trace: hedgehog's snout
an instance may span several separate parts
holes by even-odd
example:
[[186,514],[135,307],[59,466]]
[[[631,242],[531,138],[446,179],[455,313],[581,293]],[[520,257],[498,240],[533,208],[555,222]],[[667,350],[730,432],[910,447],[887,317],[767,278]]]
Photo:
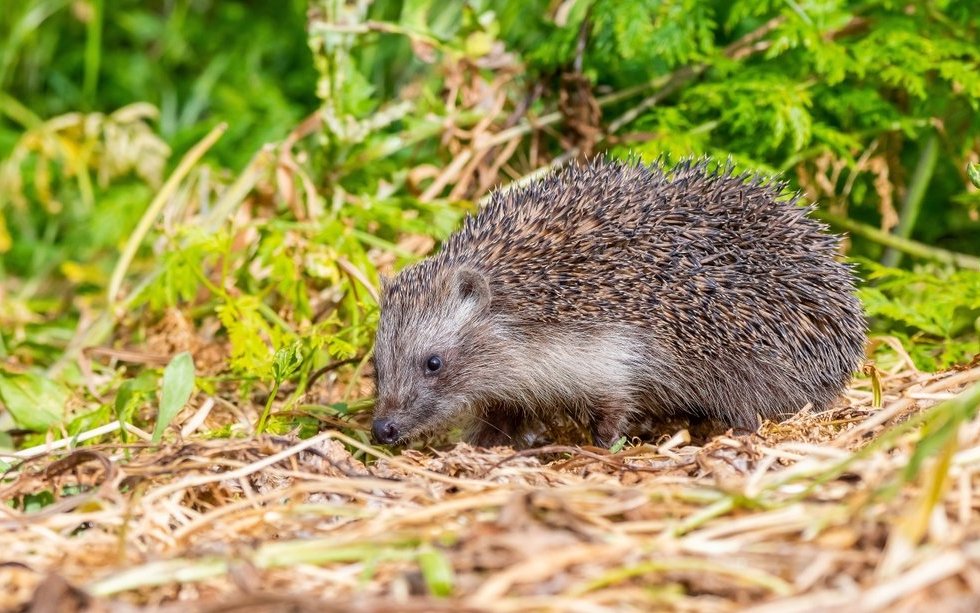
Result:
[[372,428],[372,434],[375,441],[382,444],[391,444],[396,442],[400,437],[398,429],[391,419],[383,418],[373,419]]
[[403,432],[396,423],[393,414],[397,413],[397,403],[389,396],[383,396],[378,398],[375,408],[374,417],[371,430],[374,441],[381,444],[392,444],[398,441],[401,437]]

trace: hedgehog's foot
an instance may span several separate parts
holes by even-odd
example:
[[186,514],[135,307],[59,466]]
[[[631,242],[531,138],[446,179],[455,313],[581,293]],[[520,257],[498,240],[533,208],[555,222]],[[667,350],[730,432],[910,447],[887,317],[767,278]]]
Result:
[[627,401],[614,400],[598,401],[593,407],[590,413],[590,431],[595,446],[608,449],[621,437],[626,428],[629,405]]

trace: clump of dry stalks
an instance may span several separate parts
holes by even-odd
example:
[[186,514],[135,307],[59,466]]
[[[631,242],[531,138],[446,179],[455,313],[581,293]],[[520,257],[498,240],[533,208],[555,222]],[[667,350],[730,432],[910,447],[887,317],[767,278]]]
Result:
[[907,371],[882,374],[883,408],[875,408],[868,380],[857,382],[837,408],[818,414],[804,412],[786,423],[766,424],[752,436],[719,435],[698,446],[682,431],[655,444],[634,444],[615,454],[593,448],[555,447],[519,452],[504,448],[478,450],[462,444],[444,451],[407,451],[395,457],[331,430],[309,439],[266,437],[237,440],[204,440],[185,428],[182,442],[157,448],[146,444],[22,451],[3,480],[1,498],[23,502],[42,492],[58,493],[54,503],[27,512],[4,505],[0,527],[0,608],[7,610],[127,610],[134,606],[183,611],[466,610],[617,610],[776,611],[922,609],[943,601],[945,610],[975,610],[980,602],[980,420],[973,418],[980,395],[980,367],[934,375]]

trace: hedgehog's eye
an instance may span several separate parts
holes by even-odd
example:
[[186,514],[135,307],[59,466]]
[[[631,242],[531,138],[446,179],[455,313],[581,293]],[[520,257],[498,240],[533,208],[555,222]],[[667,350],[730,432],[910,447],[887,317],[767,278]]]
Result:
[[425,363],[426,373],[434,373],[438,371],[442,368],[443,364],[442,359],[437,355],[432,355],[427,358]]

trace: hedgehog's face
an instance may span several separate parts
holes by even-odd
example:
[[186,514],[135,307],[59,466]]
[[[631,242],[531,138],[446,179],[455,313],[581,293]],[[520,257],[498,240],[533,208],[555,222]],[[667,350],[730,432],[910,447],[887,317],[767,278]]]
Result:
[[383,288],[380,317],[374,352],[376,399],[372,432],[376,441],[387,444],[408,441],[428,432],[446,428],[470,406],[473,395],[472,382],[480,379],[478,372],[486,372],[490,333],[490,289],[484,274],[471,270],[437,270],[427,261],[408,269]]

